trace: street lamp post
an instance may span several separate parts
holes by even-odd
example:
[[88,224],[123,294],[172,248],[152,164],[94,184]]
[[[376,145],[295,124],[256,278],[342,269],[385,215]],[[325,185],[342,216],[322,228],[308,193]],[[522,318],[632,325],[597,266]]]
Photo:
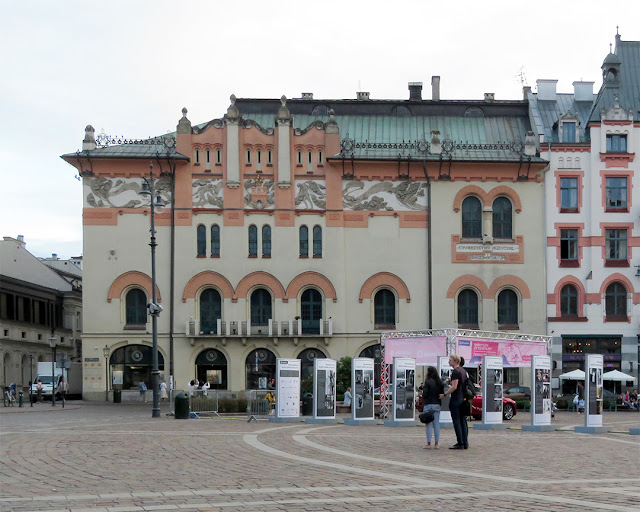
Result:
[[103,349],[103,354],[105,358],[105,401],[108,402],[108,390],[109,384],[108,363],[108,359],[110,351],[108,345],[104,345],[106,346]]
[[54,335],[54,331],[52,329],[52,333],[48,340],[52,351],[52,406],[55,407],[55,374],[56,352],[56,347],[57,341]]
[[155,236],[156,232],[155,227],[155,208],[162,208],[164,204],[159,194],[156,195],[155,185],[156,181],[153,174],[153,163],[150,162],[149,178],[143,177],[143,182],[141,188],[140,195],[150,197],[150,214],[151,220],[150,237],[151,257],[152,279],[152,300],[147,306],[152,317],[152,388],[153,400],[152,417],[156,418],[160,418],[159,395],[159,390],[158,383],[159,379],[158,356],[157,323],[157,319],[163,308],[156,301],[156,278],[155,255],[155,249],[157,245]]
[[30,361],[30,387],[29,391],[30,399],[30,407],[33,407],[33,398],[32,394],[33,390],[33,361],[34,355],[30,353],[29,357]]

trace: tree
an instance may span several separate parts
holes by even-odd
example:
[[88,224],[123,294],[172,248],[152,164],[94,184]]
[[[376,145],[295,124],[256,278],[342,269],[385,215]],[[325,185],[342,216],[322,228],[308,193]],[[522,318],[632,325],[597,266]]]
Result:
[[337,380],[336,384],[337,390],[336,389],[337,394],[344,394],[347,388],[351,386],[351,367],[352,357],[342,357],[337,363]]

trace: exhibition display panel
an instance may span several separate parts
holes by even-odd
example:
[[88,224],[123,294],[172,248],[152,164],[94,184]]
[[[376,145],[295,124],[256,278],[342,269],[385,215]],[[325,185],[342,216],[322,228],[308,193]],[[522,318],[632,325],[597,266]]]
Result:
[[603,397],[603,365],[604,359],[602,355],[588,354],[586,361],[585,376],[586,380],[585,387],[585,427],[602,427]]
[[503,380],[504,370],[502,357],[498,356],[488,356],[483,356],[482,371],[482,387],[483,391],[482,420],[483,424],[501,424],[503,419]]
[[531,401],[531,419],[532,425],[551,425],[551,419],[552,400],[551,391],[551,360],[550,356],[537,355],[532,358],[531,370],[532,368],[532,384],[531,388],[532,392]]
[[[448,361],[448,356],[442,356],[438,358],[438,366],[437,368],[444,387],[445,392],[451,387],[446,383],[450,381],[452,369]],[[451,413],[449,409],[450,395],[446,395],[441,401],[440,424],[452,424],[452,420]]]
[[321,359],[315,358],[313,367],[314,377],[313,417],[326,419],[335,418],[336,414],[336,361],[331,359]]
[[393,384],[393,421],[409,421],[413,422],[415,419],[415,371],[416,363],[414,358],[393,358],[394,375]]
[[374,359],[368,358],[354,358],[352,361],[352,420],[374,420]]
[[277,358],[276,363],[276,418],[297,418],[300,414],[300,383],[301,361],[298,359],[291,359]]

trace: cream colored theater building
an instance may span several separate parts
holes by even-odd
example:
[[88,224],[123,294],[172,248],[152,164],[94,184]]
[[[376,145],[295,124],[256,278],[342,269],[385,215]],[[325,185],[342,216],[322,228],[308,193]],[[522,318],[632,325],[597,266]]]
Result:
[[[174,375],[177,388],[185,389],[190,379],[208,380],[213,388],[237,394],[272,385],[276,357],[301,358],[306,370],[316,357],[379,356],[380,331],[456,327],[545,334],[544,161],[538,155],[525,101],[497,101],[490,95],[479,101],[441,101],[438,77],[434,77],[432,100],[422,100],[422,83],[411,83],[409,100],[374,100],[365,92],[350,100],[318,100],[308,93],[297,99],[232,99],[224,116],[193,126],[184,110],[175,133],[149,140],[112,140],[87,126],[82,150],[62,157],[78,171],[84,182],[84,315],[83,356],[86,361],[84,399],[104,399],[106,378],[133,397],[140,379],[150,386],[152,329],[146,306],[151,297],[150,216],[148,199],[138,194],[151,162],[161,196],[167,206],[155,216],[157,231],[157,294],[164,311],[159,315],[158,338],[162,379]],[[516,383],[522,378],[514,368],[506,379]],[[105,374],[103,347],[109,348],[109,365]]]

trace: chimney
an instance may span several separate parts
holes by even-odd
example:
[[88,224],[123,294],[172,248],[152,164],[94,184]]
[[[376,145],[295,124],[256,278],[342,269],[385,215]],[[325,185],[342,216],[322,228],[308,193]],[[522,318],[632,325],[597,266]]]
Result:
[[422,101],[422,94],[423,82],[409,82],[408,87],[410,94],[409,101]]
[[83,141],[82,147],[83,151],[90,151],[96,149],[96,143],[94,133],[95,135],[95,129],[91,125],[87,125],[85,129],[85,137]]
[[494,102],[495,100],[495,93],[484,93],[484,101],[488,103]]
[[58,260],[57,254],[56,253],[52,253],[52,257],[51,259],[55,261],[56,260]]
[[440,76],[432,76],[431,84],[432,86],[432,101],[440,101]]
[[357,100],[360,101],[368,101],[370,98],[370,93],[368,92],[357,92]]
[[540,100],[556,101],[556,87],[558,80],[546,79],[538,79],[537,82],[538,91],[537,95],[537,99]]
[[23,247],[26,245],[24,241],[24,236],[22,235],[18,235],[15,239],[9,236],[4,236],[3,239],[6,242],[16,242],[19,246]]
[[523,100],[528,100],[528,94],[532,92],[532,90],[531,86],[523,86]]
[[303,100],[313,100],[313,93],[309,92],[302,92],[301,95]]
[[575,101],[593,101],[593,86],[594,82],[576,81],[573,83],[574,91],[574,95]]

